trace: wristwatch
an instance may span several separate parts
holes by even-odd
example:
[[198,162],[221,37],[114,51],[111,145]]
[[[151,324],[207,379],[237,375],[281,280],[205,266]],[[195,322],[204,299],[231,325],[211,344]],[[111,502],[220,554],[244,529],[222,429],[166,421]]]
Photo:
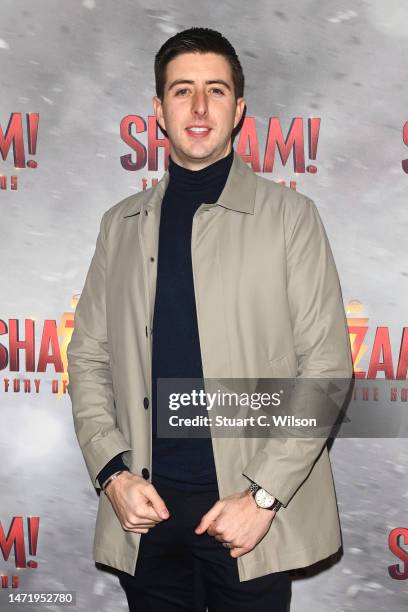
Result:
[[282,505],[282,503],[270,494],[264,489],[254,482],[251,482],[248,489],[253,496],[258,507],[271,510],[277,512]]

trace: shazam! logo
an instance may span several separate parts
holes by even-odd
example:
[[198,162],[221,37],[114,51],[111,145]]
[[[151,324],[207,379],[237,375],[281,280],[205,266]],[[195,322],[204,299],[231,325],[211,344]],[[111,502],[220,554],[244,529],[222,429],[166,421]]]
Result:
[[[0,151],[3,161],[7,161],[10,151],[13,150],[13,156],[14,170],[18,170],[26,168],[36,169],[38,165],[37,161],[33,159],[37,151],[37,142],[39,118],[39,113],[26,113],[26,125],[27,129],[25,141],[23,126],[23,114],[18,113],[12,113],[5,133],[0,124]],[[0,190],[4,190],[8,189],[14,190],[18,190],[18,175],[13,172],[10,177],[0,172]],[[30,158],[26,160],[26,149]]]
[[[375,330],[372,345],[367,344],[366,338],[369,330],[368,318],[364,313],[363,304],[357,300],[352,300],[347,304],[346,309],[354,369],[355,379],[375,379],[384,378],[390,380],[406,380],[408,367],[408,327],[403,328],[399,347],[398,358],[392,353],[389,326],[378,326]],[[368,366],[364,369],[360,363],[368,358]]]
[[[39,393],[43,382],[51,383],[51,392],[61,398],[67,391],[68,382],[67,371],[67,348],[70,341],[74,327],[74,312],[79,299],[79,294],[74,294],[71,300],[72,311],[67,311],[62,314],[59,322],[50,318],[39,323],[35,318],[0,320],[0,350],[0,370],[9,369],[9,376],[4,376],[0,388],[4,393]],[[59,375],[59,378],[54,378],[49,381],[45,381],[40,375],[44,374],[51,370]],[[35,374],[32,378],[25,375],[30,373]],[[15,378],[11,375],[16,372]]]

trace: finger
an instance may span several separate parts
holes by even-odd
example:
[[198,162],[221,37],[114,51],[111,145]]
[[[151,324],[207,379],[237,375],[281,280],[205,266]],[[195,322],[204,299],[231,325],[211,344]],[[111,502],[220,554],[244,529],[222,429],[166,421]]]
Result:
[[201,534],[206,531],[212,522],[216,519],[219,514],[221,510],[221,505],[218,500],[214,505],[208,512],[203,515],[199,524],[195,529],[195,534]]
[[157,515],[163,519],[169,518],[170,514],[168,510],[164,501],[158,493],[154,486],[151,484],[145,488],[143,492],[146,498],[148,499]]
[[249,552],[247,548],[239,547],[235,547],[231,549],[230,554],[231,557],[236,558],[241,556]]
[[161,519],[152,520],[142,515],[140,515],[135,518],[135,520],[129,522],[129,525],[133,527],[153,527],[160,523]]
[[143,521],[147,523],[150,522],[155,525],[170,517],[168,514],[165,518],[160,516],[154,508],[149,498],[145,497],[144,498],[134,511],[132,514],[132,521],[135,527],[137,524],[137,522]]
[[122,526],[122,527],[125,531],[137,533],[144,533],[144,534],[149,532],[149,528],[135,527],[130,528],[123,525]]
[[216,521],[212,521],[209,525],[207,529],[207,533],[215,538],[217,537],[222,539],[224,537],[223,536]]
[[[218,535],[213,535],[214,539],[215,539],[221,543],[222,543],[226,542],[225,537],[226,536]],[[208,533],[210,533],[210,529],[209,528]]]
[[124,526],[128,529],[143,527],[143,528],[156,526],[162,520],[160,519],[156,520],[148,518],[139,514],[129,514],[124,517],[120,517],[121,522],[123,526]]
[[[147,502],[138,508],[137,519],[139,521],[151,522],[155,525],[159,524],[165,519],[159,516],[153,507],[147,499]],[[170,517],[167,515],[166,519]]]

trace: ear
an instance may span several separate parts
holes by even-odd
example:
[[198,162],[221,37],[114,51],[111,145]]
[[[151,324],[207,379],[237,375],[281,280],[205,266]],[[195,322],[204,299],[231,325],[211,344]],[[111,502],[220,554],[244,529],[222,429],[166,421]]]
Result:
[[156,120],[160,127],[165,130],[166,129],[164,120],[162,103],[159,97],[155,96],[152,99],[153,108],[155,116],[156,116]]
[[239,123],[242,117],[246,104],[245,98],[241,97],[237,99],[236,105],[236,109],[234,123],[234,130],[236,127]]

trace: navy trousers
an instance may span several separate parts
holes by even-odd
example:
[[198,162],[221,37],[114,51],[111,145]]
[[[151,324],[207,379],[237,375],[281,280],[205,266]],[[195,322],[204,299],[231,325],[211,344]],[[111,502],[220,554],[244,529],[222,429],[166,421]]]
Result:
[[243,582],[239,581],[237,559],[230,556],[230,551],[212,536],[206,534],[198,535],[193,532],[204,513],[208,511],[219,498],[218,490],[203,492],[186,492],[163,484],[159,479],[153,477],[152,482],[169,509],[170,517],[141,535],[140,547],[134,576],[118,570],[119,581],[126,594],[130,612],[215,612],[288,612],[291,594],[291,578],[289,572],[278,572]]

